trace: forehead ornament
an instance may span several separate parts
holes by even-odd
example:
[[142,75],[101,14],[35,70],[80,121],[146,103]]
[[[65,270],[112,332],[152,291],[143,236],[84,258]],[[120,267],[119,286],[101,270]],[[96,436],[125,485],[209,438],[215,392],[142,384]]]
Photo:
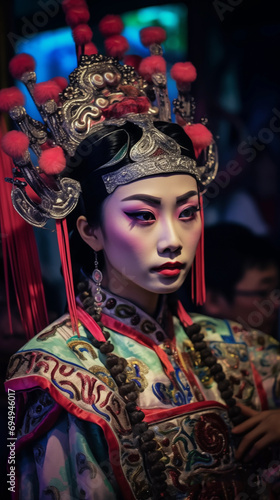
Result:
[[[129,115],[126,119],[142,128],[143,133],[141,139],[131,148],[129,156],[132,162],[111,173],[103,175],[102,177],[107,193],[111,194],[119,185],[123,185],[148,176],[149,175],[157,175],[177,173],[184,173],[194,176],[197,180],[202,181],[196,166],[196,161],[186,156],[181,155],[181,149],[177,142],[164,134],[155,127],[151,116],[139,115]],[[102,168],[107,165],[103,165]]]

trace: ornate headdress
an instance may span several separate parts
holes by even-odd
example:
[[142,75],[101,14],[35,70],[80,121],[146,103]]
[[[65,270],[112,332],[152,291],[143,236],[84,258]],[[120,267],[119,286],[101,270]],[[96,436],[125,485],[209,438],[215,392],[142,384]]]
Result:
[[[63,0],[62,5],[66,14],[66,21],[71,26],[78,56],[78,67],[69,75],[69,83],[61,76],[46,82],[36,83],[35,60],[27,54],[16,55],[12,60],[9,67],[13,76],[25,84],[42,117],[42,122],[35,120],[28,115],[24,107],[24,96],[17,87],[0,90],[0,110],[8,112],[20,130],[8,132],[2,141],[3,150],[13,158],[15,164],[11,177],[5,179],[13,185],[11,195],[14,208],[25,220],[35,226],[42,227],[50,217],[62,221],[77,205],[80,193],[80,185],[72,174],[81,167],[84,156],[80,156],[81,144],[86,147],[96,131],[103,131],[104,135],[110,134],[110,124],[120,127],[127,122],[132,122],[142,129],[142,136],[129,152],[130,162],[124,166],[118,166],[128,149],[126,144],[106,163],[100,166],[98,170],[108,194],[112,193],[116,187],[150,175],[179,172],[194,175],[202,192],[215,176],[217,169],[217,151],[212,135],[205,125],[206,121],[194,124],[195,105],[190,93],[191,83],[196,79],[196,70],[190,62],[176,63],[171,70],[171,77],[177,81],[178,97],[173,102],[176,121],[192,140],[194,149],[185,150],[173,139],[164,134],[153,125],[155,121],[171,122],[171,107],[167,90],[166,66],[161,45],[167,35],[162,28],[146,28],[141,31],[141,41],[150,51],[150,56],[141,60],[138,56],[124,56],[129,44],[121,34],[123,27],[121,17],[107,15],[98,26],[105,39],[106,56],[98,54],[95,45],[91,42],[92,32],[88,25],[89,11],[84,1]],[[29,147],[38,158],[38,166],[32,164]],[[33,191],[30,195],[29,185]]]
[[[142,137],[131,153],[131,167],[103,178],[107,192],[111,193],[118,185],[146,176],[169,171],[185,172],[195,176],[202,186],[206,186],[214,178],[217,168],[217,157],[215,145],[211,134],[203,124],[194,124],[194,103],[190,93],[191,82],[196,78],[196,70],[190,62],[174,64],[170,74],[176,81],[179,95],[173,102],[176,119],[193,140],[197,155],[207,146],[202,163],[199,167],[195,160],[181,155],[180,148],[174,140],[165,136],[152,125],[154,120],[171,121],[171,108],[167,90],[166,65],[162,55],[161,42],[167,37],[163,28],[147,28],[141,31],[141,42],[150,48],[151,56],[139,61],[136,57],[127,56],[123,62],[134,63],[137,67],[119,63],[129,45],[120,33],[123,27],[121,19],[117,16],[106,16],[99,25],[104,36],[108,56],[100,55],[90,40],[92,33],[87,24],[75,24],[89,18],[86,6],[77,10],[70,2],[63,1],[66,19],[72,27],[79,57],[79,66],[69,75],[69,84],[62,78],[36,84],[35,63],[32,57],[26,54],[16,55],[10,63],[11,74],[25,84],[42,117],[42,122],[31,119],[23,106],[25,97],[17,87],[2,90],[0,94],[0,108],[8,112],[24,135],[11,132],[2,141],[4,151],[12,156],[16,167],[8,181],[13,183],[12,198],[14,207],[26,221],[36,226],[43,226],[48,218],[62,219],[73,210],[78,200],[80,191],[78,182],[64,175],[66,166],[79,168],[80,162],[73,158],[79,144],[98,130],[103,129],[106,135],[106,125],[114,123],[119,126],[126,120],[139,124],[143,131]],[[25,192],[26,183],[30,185],[42,201],[35,203]],[[38,166],[33,166],[28,149],[32,150],[38,158]]]

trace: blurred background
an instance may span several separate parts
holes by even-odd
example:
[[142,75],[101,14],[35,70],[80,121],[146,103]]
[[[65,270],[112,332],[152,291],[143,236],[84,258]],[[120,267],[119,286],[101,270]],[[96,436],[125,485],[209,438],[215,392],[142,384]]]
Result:
[[[131,53],[147,56],[149,52],[140,45],[139,30],[144,26],[159,25],[167,30],[167,40],[164,45],[165,57],[168,63],[168,72],[174,62],[190,60],[197,69],[198,77],[191,89],[197,103],[196,118],[207,117],[209,126],[218,144],[220,165],[217,179],[211,184],[205,199],[205,226],[228,222],[240,224],[252,230],[255,234],[269,237],[278,246],[280,242],[280,170],[279,166],[280,150],[280,87],[279,74],[280,21],[274,1],[240,0],[198,0],[178,2],[174,1],[142,0],[95,1],[89,0],[93,41],[102,53],[104,41],[98,31],[98,22],[108,13],[118,14],[122,16],[125,26],[124,34],[129,40]],[[57,76],[67,77],[76,66],[76,56],[70,28],[66,27],[60,0],[10,0],[0,4],[0,38],[1,42],[0,75],[1,88],[19,84],[12,80],[8,72],[8,63],[15,53],[26,52],[33,55],[37,62],[36,72],[38,82]],[[64,310],[65,300],[55,235],[51,224],[47,229],[36,231],[50,320],[58,317]],[[11,295],[14,323],[14,336],[8,334],[3,272],[1,267],[1,284],[0,357],[1,377],[3,381],[8,358],[26,341],[18,318],[14,299]],[[177,96],[175,84],[170,78],[168,85],[171,99]],[[27,109],[33,118],[39,118],[36,111],[27,97]],[[5,395],[1,393],[1,408],[6,408]],[[13,124],[7,120],[8,129],[13,128]]]

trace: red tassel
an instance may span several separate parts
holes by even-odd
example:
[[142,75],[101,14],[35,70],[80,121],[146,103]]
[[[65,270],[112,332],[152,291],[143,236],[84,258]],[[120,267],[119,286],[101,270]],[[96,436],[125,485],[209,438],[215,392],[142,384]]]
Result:
[[184,308],[181,302],[178,299],[177,306],[177,313],[179,318],[181,322],[186,328],[191,325],[193,324],[193,322],[191,318],[187,313]]
[[[9,259],[18,308],[20,314],[22,325],[28,339],[32,337],[48,325],[48,319],[39,260],[36,242],[32,226],[25,222],[12,207],[10,197],[11,189],[11,185],[4,182],[0,182],[0,202],[1,206],[0,215],[0,225],[1,233],[4,237],[2,239],[5,282],[9,320],[9,326],[11,334],[12,332],[12,323],[9,306],[8,260]],[[0,161],[2,168],[2,173],[3,177],[10,177],[14,165],[11,159],[0,149]],[[0,128],[0,135],[6,132],[6,125],[3,117],[1,117]]]
[[57,238],[62,267],[62,270],[65,284],[66,294],[68,306],[71,322],[72,330],[77,333],[78,336],[80,336],[79,332],[77,312],[75,295],[74,290],[73,278],[71,260],[70,252],[68,231],[67,227],[66,218],[61,220],[56,220]]
[[102,331],[93,318],[84,310],[79,306],[77,306],[77,316],[85,328],[92,334],[95,339],[101,342],[105,342],[106,340]]
[[205,275],[204,250],[204,223],[203,200],[202,195],[200,195],[200,204],[201,226],[201,234],[199,242],[196,251],[195,259],[192,266],[191,285],[191,295],[193,303],[196,303],[196,305],[204,305],[206,298]]

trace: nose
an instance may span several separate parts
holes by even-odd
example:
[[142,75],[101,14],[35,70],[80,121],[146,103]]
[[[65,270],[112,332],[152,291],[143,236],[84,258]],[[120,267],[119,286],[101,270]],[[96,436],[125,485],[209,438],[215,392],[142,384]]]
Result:
[[158,253],[162,254],[163,253],[172,252],[172,253],[180,251],[182,249],[182,245],[178,233],[176,229],[176,225],[171,221],[165,220],[167,221],[162,222],[159,232],[158,243],[157,245]]

